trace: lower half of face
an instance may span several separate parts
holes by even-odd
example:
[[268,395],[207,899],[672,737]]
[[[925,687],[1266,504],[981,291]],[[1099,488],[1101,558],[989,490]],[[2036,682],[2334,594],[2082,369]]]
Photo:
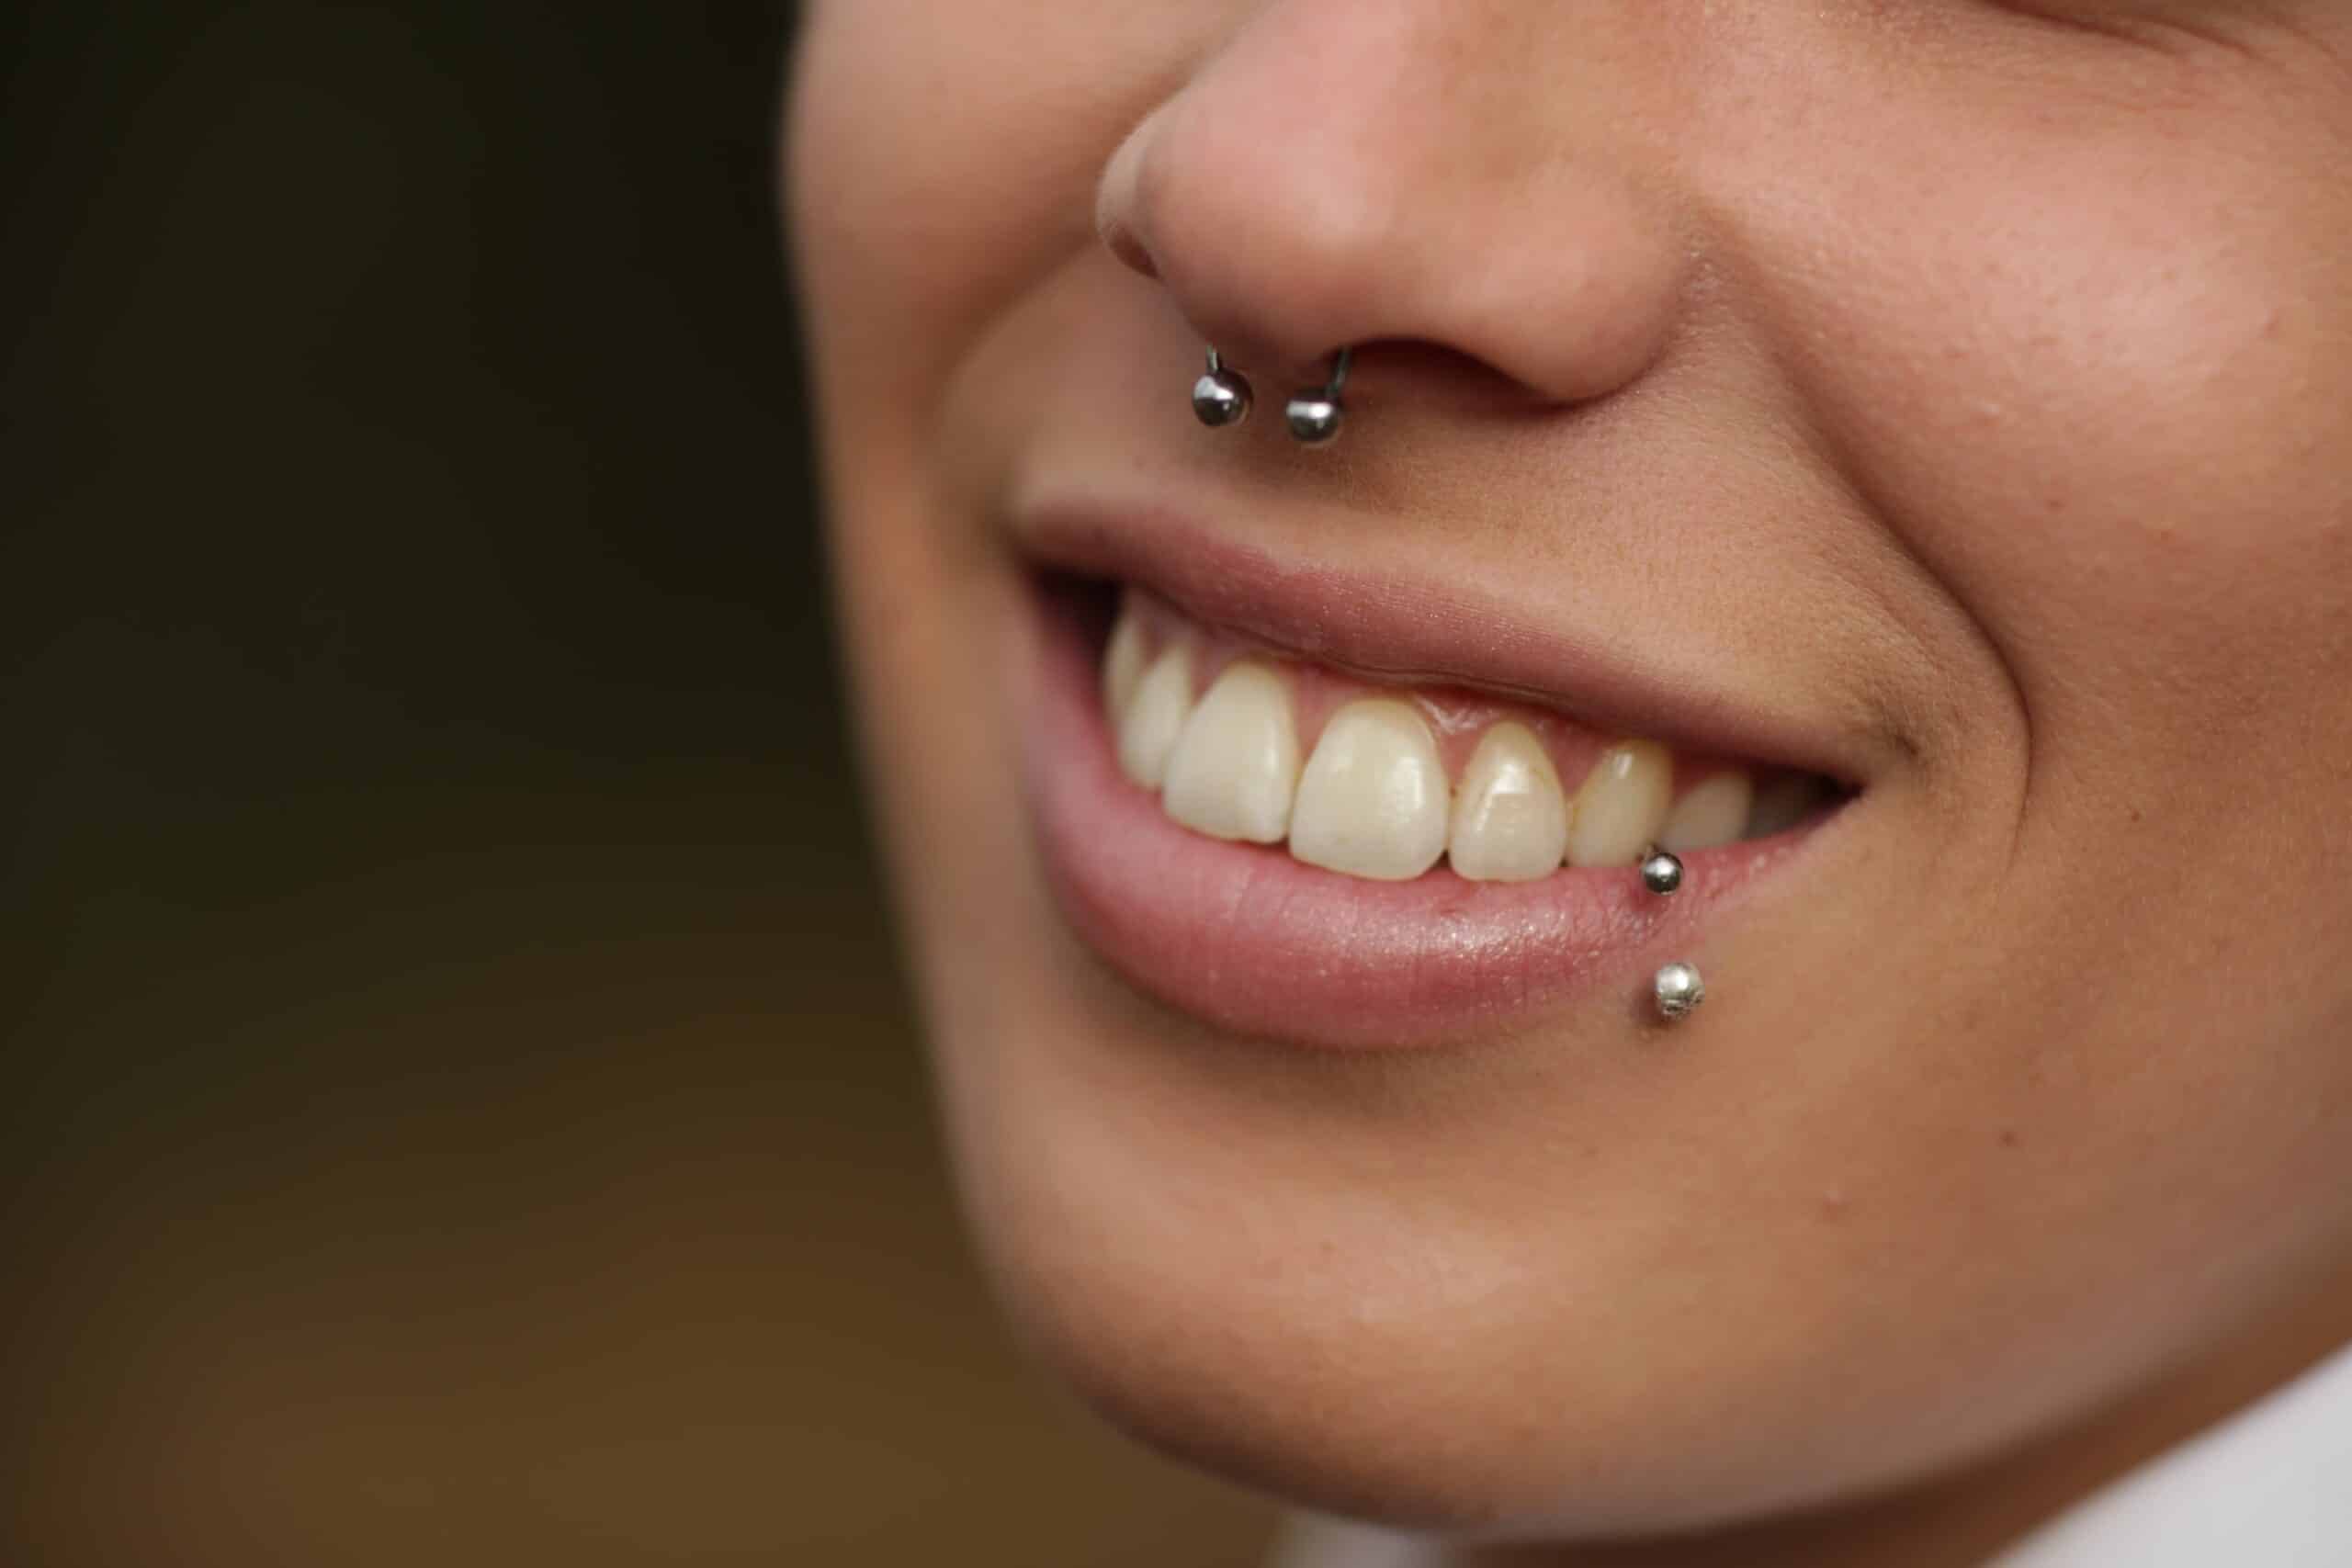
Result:
[[[1180,1453],[1311,1503],[1393,1520],[1530,1536],[1683,1527],[1892,1485],[2043,1434],[2228,1344],[2352,1243],[2352,254],[2351,128],[2302,29],[2077,28],[1972,4],[1896,38],[1872,8],[1792,7],[1733,25],[1654,6],[1593,6],[1590,40],[1510,34],[1481,7],[1401,5],[1304,29],[1294,6],[1232,4],[1105,23],[1091,6],[979,4],[944,19],[881,1],[816,8],[794,96],[792,203],[822,412],[836,567],[858,713],[970,1212],[1012,1314],[1038,1350],[1118,1421]],[[1210,430],[1188,404],[1204,329],[1274,346],[1357,343],[1334,444],[1294,443],[1279,404],[1330,365],[1255,355],[1256,416]],[[1594,245],[1479,283],[1523,228]],[[1669,1020],[1656,987],[1666,964],[1696,968],[1705,1004]],[[1596,380],[1522,338],[1614,344]],[[1095,239],[1109,190],[1152,276]],[[1296,300],[1265,279],[1287,257],[1333,280]],[[1246,145],[1302,148],[1283,179],[1231,162]],[[1304,178],[1360,218],[1318,223]],[[1302,101],[1348,134],[1301,136]]]

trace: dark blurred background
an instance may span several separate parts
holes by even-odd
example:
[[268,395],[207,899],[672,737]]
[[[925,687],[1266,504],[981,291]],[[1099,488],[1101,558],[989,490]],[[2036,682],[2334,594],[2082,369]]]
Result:
[[775,234],[773,121],[791,15],[778,5],[193,6],[139,0],[55,0],[7,8],[0,265],[11,327],[0,428],[0,733],[6,919],[0,967],[0,1560],[11,1564],[1248,1563],[1265,1525],[1258,1507],[1110,1438],[1012,1358],[959,1235],[846,756],[817,570],[794,324]]

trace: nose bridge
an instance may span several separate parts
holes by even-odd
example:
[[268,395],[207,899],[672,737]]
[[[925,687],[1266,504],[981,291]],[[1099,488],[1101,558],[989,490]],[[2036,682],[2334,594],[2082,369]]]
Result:
[[1194,330],[1238,363],[1304,367],[1342,344],[1408,339],[1476,358],[1547,400],[1589,399],[1631,378],[1654,356],[1671,315],[1681,270],[1663,162],[1645,167],[1634,138],[1608,131],[1630,51],[1606,26],[1612,8],[1659,0],[1586,0],[1587,46],[1550,6],[1498,0],[1275,0],[1147,118],[1113,156],[1099,190],[1098,228],[1122,259],[1159,278]]

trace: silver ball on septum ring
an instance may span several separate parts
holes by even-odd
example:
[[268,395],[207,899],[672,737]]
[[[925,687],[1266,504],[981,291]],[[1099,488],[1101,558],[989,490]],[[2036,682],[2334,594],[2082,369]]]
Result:
[[1333,355],[1329,375],[1323,388],[1303,389],[1290,398],[1284,412],[1290,434],[1304,446],[1321,446],[1338,435],[1343,420],[1342,396],[1351,364],[1352,348],[1343,347]]
[[1192,393],[1193,409],[1202,423],[1211,428],[1222,428],[1239,423],[1250,412],[1252,403],[1251,387],[1244,376],[1223,366],[1216,349],[1207,351],[1207,368],[1194,384]]
[[1337,400],[1318,391],[1306,391],[1294,396],[1286,405],[1285,417],[1290,433],[1300,444],[1317,446],[1329,442],[1339,433],[1343,418],[1343,409]]
[[1654,979],[1654,998],[1660,1017],[1669,1022],[1684,1018],[1700,1006],[1705,997],[1704,982],[1694,965],[1678,962],[1660,967]]

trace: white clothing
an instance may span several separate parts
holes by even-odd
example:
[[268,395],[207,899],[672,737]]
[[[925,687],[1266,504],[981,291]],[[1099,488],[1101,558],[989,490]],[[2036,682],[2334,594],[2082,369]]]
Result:
[[[2177,1444],[2074,1504],[1990,1560],[1984,1568],[2352,1568],[2352,1345],[2347,1345],[2224,1419]],[[1430,1568],[1442,1561],[1440,1550],[1425,1540],[1338,1521],[1304,1518],[1280,1542],[1270,1568]]]

